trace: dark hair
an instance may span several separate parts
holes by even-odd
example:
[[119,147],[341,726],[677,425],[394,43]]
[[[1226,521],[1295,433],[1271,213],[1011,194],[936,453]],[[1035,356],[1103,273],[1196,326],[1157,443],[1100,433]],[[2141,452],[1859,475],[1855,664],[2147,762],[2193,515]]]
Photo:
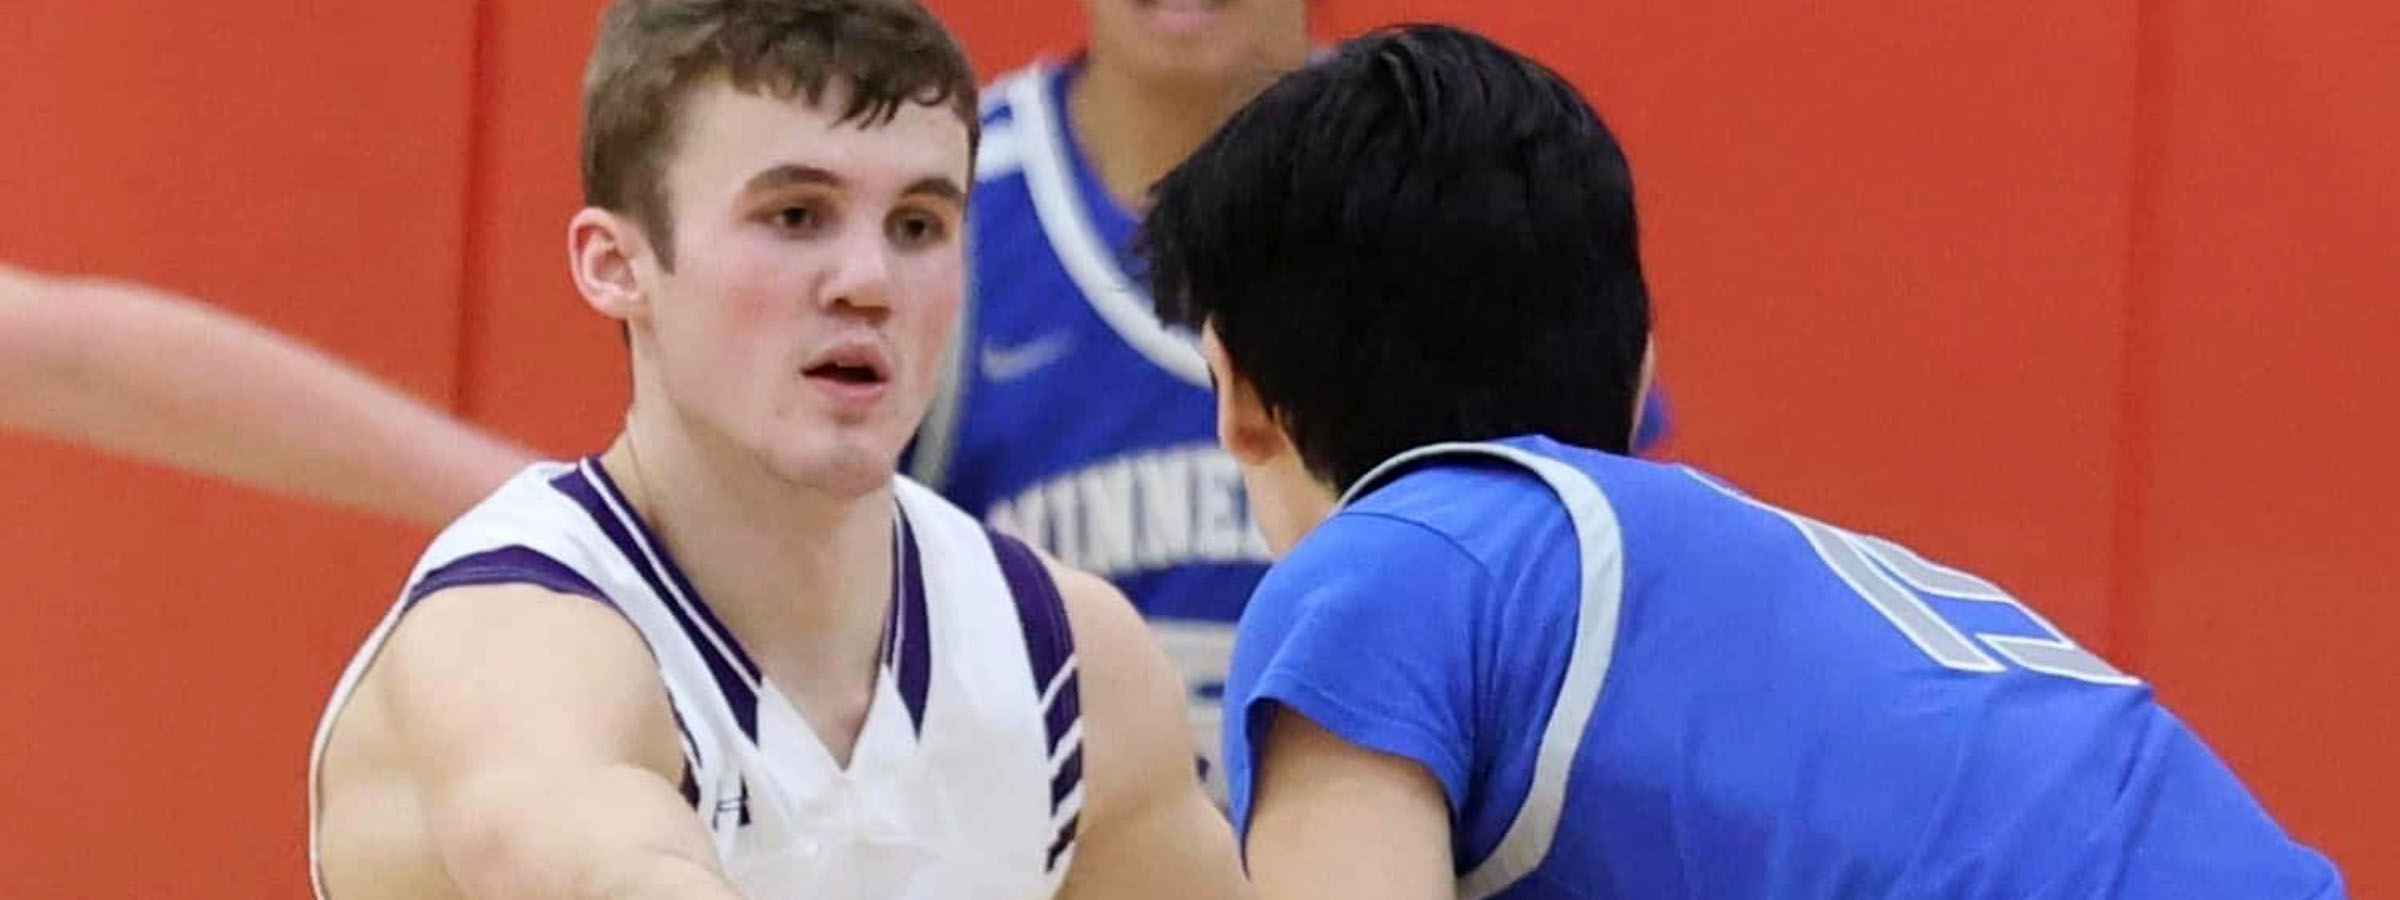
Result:
[[1478,35],[1446,26],[1414,25],[1383,30],[1348,43],[1328,59],[1284,77],[1241,111],[1159,185],[1141,236],[1159,316],[1176,325],[1213,327],[1234,370],[1251,383],[1314,476],[1340,489],[1399,452],[1431,443],[1536,433],[1574,444],[1625,453],[1649,324],[1648,297],[1639,262],[1630,171],[1618,143],[1592,108],[1555,72]]
[[662,265],[672,266],[673,234],[663,179],[666,162],[674,152],[683,100],[695,86],[721,76],[743,91],[769,90],[786,97],[802,94],[814,104],[837,78],[852,91],[838,121],[867,127],[888,122],[904,103],[950,106],[967,128],[971,150],[979,136],[978,98],[973,72],[957,41],[938,20],[913,0],[618,0],[607,9],[584,80],[581,170],[585,204],[631,215],[656,244]]

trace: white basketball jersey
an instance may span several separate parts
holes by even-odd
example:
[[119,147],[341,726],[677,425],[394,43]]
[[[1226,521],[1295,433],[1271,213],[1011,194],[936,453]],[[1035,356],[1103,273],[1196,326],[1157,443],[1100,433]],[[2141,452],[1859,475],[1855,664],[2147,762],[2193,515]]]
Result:
[[1037,557],[1021,543],[993,533],[913,481],[895,479],[899,510],[892,547],[894,596],[874,698],[845,770],[700,597],[596,460],[532,466],[446,530],[422,557],[400,600],[344,673],[320,726],[312,766],[312,871],[318,770],[337,716],[394,626],[414,601],[440,590],[468,585],[526,583],[608,604],[635,626],[653,654],[680,730],[685,760],[682,792],[711,834],[724,869],[749,898],[1042,898],[1054,895],[1071,861],[1082,802],[1080,703],[1071,635],[1057,589]]

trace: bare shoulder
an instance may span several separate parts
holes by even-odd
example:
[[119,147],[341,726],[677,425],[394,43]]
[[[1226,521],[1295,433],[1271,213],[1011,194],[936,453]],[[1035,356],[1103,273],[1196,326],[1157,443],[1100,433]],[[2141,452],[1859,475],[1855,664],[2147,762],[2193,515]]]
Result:
[[1085,830],[1061,897],[1076,900],[1137,896],[1169,900],[1215,900],[1247,896],[1228,824],[1207,799],[1198,776],[1185,707],[1185,689],[1147,625],[1121,593],[1101,579],[1046,559],[1065,606],[1081,671],[1086,797]]
[[1044,556],[1044,561],[1060,592],[1074,640],[1086,734],[1086,767],[1092,816],[1102,820],[1125,804],[1138,803],[1162,778],[1189,783],[1194,774],[1184,708],[1184,688],[1144,620],[1117,588],[1100,578]]
[[631,763],[666,774],[681,764],[665,690],[649,650],[632,624],[602,601],[522,584],[458,587],[424,597],[404,616],[377,659],[369,679],[394,714],[411,755],[466,765],[481,757]]

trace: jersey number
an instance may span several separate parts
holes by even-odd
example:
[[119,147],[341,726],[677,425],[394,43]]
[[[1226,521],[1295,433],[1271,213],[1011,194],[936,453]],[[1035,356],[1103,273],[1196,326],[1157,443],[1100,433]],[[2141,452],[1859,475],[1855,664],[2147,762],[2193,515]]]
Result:
[[[1879,538],[1858,534],[1798,516],[1790,516],[1820,555],[1846,583],[1934,661],[1953,670],[1996,673],[2008,668],[1991,654],[1995,653],[2028,670],[2100,684],[2132,685],[2140,682],[2063,636],[2056,627],[1993,584],[1974,575],[1934,563],[1901,546]],[[1920,597],[1920,593],[1965,601],[2000,604],[2013,608],[2038,626],[2045,636],[2035,637],[1977,632],[1969,635],[1941,617]]]

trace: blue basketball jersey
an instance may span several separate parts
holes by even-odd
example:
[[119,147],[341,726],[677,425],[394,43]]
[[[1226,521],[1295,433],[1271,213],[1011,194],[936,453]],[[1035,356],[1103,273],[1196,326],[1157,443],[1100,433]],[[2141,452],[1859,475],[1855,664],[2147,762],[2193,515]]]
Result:
[[[1215,445],[1214,408],[1207,370],[1192,335],[1158,322],[1130,248],[1138,221],[1114,201],[1074,140],[1065,100],[1080,63],[1036,65],[1001,78],[984,93],[983,134],[969,219],[971,267],[969,299],[944,388],[906,462],[910,474],[985,521],[1118,584],[1147,616],[1232,623],[1264,567],[1267,549],[1252,525],[1237,466]],[[1636,445],[1650,447],[1665,435],[1670,417],[1656,392],[1647,403]]]
[[2155,702],[2148,687],[2077,645],[1990,582],[1890,543],[1757,502],[1697,472],[1529,438],[1419,450],[1382,467],[1265,577],[1242,620],[1227,695],[1226,751],[1236,825],[1248,828],[1253,755],[1278,704],[1357,745],[1417,761],[1441,783],[1450,807],[1459,896],[1526,898],[2324,898],[2344,895],[2332,864],[2287,836],[2192,732]]
[[[1214,403],[1206,367],[1193,335],[1168,329],[1157,319],[1128,254],[1136,221],[1113,202],[1071,138],[1064,93],[1075,69],[1037,65],[1001,79],[984,94],[983,135],[967,229],[970,252],[969,294],[942,391],[904,462],[911,474],[996,530],[1011,534],[1116,584],[1148,619],[1189,688],[1196,753],[1213,758],[1219,735],[1219,700],[1236,618],[1265,566],[1267,550],[1252,521],[1237,465],[1214,441]],[[1213,790],[1222,790],[1222,768],[1204,763]]]
[[1205,366],[1192,335],[1168,329],[1156,317],[1127,257],[1135,220],[1112,201],[1070,138],[1064,92],[1075,69],[1038,65],[1002,79],[986,92],[982,141],[968,227],[971,252],[970,298],[951,361],[950,379],[907,460],[911,474],[990,524],[1116,583],[1147,616],[1231,624],[1264,567],[1266,550],[1251,521],[1237,465],[1214,444],[1214,404]]

